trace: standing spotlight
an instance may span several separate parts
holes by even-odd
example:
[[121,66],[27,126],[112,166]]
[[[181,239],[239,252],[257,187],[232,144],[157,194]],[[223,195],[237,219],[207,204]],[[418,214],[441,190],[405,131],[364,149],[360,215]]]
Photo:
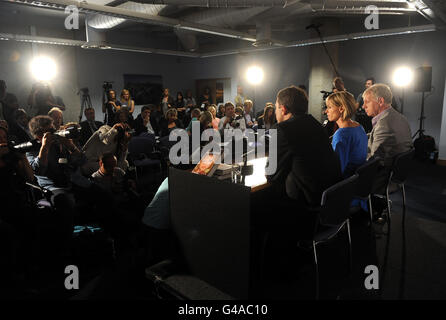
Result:
[[254,85],[256,85],[260,84],[263,80],[264,75],[263,71],[260,67],[256,66],[252,66],[248,68],[246,74],[246,78],[248,82]]
[[253,110],[255,110],[257,85],[261,83],[263,80],[264,74],[263,69],[257,66],[252,66],[247,69],[246,76],[246,80],[251,84],[254,86],[254,93],[253,106]]
[[397,86],[401,87],[405,87],[410,84],[413,78],[413,74],[412,70],[406,67],[401,67],[397,69],[396,69],[393,75],[393,81]]
[[401,113],[403,113],[404,107],[405,91],[405,87],[409,85],[412,82],[413,78],[413,74],[412,70],[406,67],[401,67],[397,69],[396,69],[393,75],[393,81],[395,85],[401,87],[402,89],[401,109]]
[[51,59],[47,57],[41,56],[40,57],[34,58],[31,63],[31,72],[34,78],[39,81],[47,81],[51,80],[56,76],[57,72],[57,68],[55,62]]

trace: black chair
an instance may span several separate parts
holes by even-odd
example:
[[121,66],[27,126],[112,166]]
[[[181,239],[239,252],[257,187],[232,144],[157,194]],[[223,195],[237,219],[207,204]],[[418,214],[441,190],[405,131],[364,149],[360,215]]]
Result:
[[[370,223],[372,223],[373,217],[373,211],[371,197],[374,180],[378,172],[380,165],[380,160],[381,159],[377,158],[370,159],[356,170],[356,174],[359,176],[354,195],[355,198],[368,201],[370,217]],[[352,215],[356,213],[361,209],[357,207],[352,207],[350,211]]]
[[[135,166],[136,178],[138,181],[138,168],[142,168],[140,169],[143,170],[144,167],[157,167],[161,172],[161,163],[159,153],[154,148],[155,144],[155,140],[148,137],[138,136],[139,137],[134,137],[130,140],[128,145],[129,157],[130,162]],[[141,170],[141,175],[143,174]]]
[[389,176],[386,188],[386,200],[388,212],[388,218],[390,219],[391,208],[390,201],[390,185],[393,183],[397,184],[401,190],[403,199],[403,212],[405,212],[406,201],[405,188],[405,181],[409,174],[411,166],[411,161],[414,157],[415,153],[415,148],[410,150],[402,153],[395,156],[391,170]]
[[159,299],[176,300],[234,300],[233,297],[223,292],[206,282],[192,275],[182,272],[178,266],[170,260],[166,260],[146,269],[146,277],[150,282],[154,284],[154,292]]
[[318,222],[316,225],[314,235],[312,241],[314,260],[316,271],[316,299],[319,299],[319,269],[317,251],[317,245],[332,239],[345,227],[347,232],[349,245],[348,250],[349,254],[350,270],[352,269],[352,252],[350,226],[350,205],[353,198],[358,180],[358,175],[356,174],[332,186],[323,192],[320,207],[316,209],[311,209],[311,211],[317,211],[318,217]]

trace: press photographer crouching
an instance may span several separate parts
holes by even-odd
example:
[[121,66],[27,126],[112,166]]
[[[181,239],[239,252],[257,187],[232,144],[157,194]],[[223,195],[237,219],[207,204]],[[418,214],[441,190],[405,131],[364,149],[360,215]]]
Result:
[[50,201],[55,210],[61,232],[63,232],[67,242],[70,239],[73,226],[75,200],[71,190],[72,182],[71,178],[78,168],[86,160],[71,138],[76,134],[77,130],[69,130],[55,131],[53,120],[48,116],[36,116],[30,120],[29,125],[31,133],[35,139],[33,145],[36,146],[26,153],[29,162],[34,171],[39,186],[52,192]]
[[[128,163],[126,159],[128,150],[128,143],[132,136],[133,131],[127,123],[123,122],[119,122],[112,126],[106,125],[101,126],[98,131],[95,132],[86,143],[83,148],[87,161],[82,168],[82,172],[84,176],[90,176],[99,169],[99,160],[102,155],[107,153],[111,153],[115,155],[117,159],[117,166],[125,171],[128,169]],[[120,109],[115,117],[121,121],[125,121],[124,117],[120,117],[120,113],[126,112]]]

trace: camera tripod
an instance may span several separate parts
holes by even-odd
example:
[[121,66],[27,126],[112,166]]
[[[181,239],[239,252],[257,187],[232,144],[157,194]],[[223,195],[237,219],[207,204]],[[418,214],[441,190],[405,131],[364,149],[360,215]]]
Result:
[[412,139],[414,139],[418,134],[420,138],[424,136],[424,125],[423,127],[425,117],[424,114],[425,97],[425,93],[423,90],[422,95],[422,97],[421,112],[419,120],[419,128],[417,132],[413,135]]
[[78,96],[82,91],[81,101],[81,105],[79,117],[79,123],[80,123],[85,109],[87,108],[91,108],[92,106],[88,88],[81,88],[78,93]]

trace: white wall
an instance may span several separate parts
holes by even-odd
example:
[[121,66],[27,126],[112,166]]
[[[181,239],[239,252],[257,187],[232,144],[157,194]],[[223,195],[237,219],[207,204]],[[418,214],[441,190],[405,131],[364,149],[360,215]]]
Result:
[[[233,55],[202,59],[186,59],[183,67],[191,82],[190,86],[193,87],[194,79],[231,78],[231,97],[225,96],[225,100],[233,100],[237,93],[237,85],[242,85],[245,95],[253,100],[255,92],[255,111],[263,110],[265,103],[270,101],[275,102],[276,94],[280,89],[290,85],[308,84],[309,64],[308,48],[288,48],[261,52],[254,54]],[[255,88],[245,81],[245,73],[247,68],[252,65],[257,65],[264,70],[264,81]]]
[[[362,92],[365,78],[373,75],[377,81],[391,85],[395,96],[401,96],[401,89],[392,85],[392,77],[394,70],[399,66],[407,66],[414,69],[425,64],[433,67],[432,86],[435,88],[432,93],[425,101],[425,114],[426,118],[424,123],[425,133],[434,137],[438,147],[440,133],[445,83],[446,67],[444,55],[446,51],[446,31],[441,31],[383,38],[369,39],[341,42],[339,55],[341,76],[345,78],[345,84],[347,89],[356,95]],[[418,120],[421,106],[421,93],[414,93],[412,85],[406,89],[404,109],[404,113],[410,124],[412,132],[416,132],[419,126]]]
[[[78,94],[79,88],[88,87],[90,92],[91,100],[96,111],[97,119],[102,120],[101,110],[102,92],[103,81],[113,81],[113,87],[119,92],[123,87],[123,74],[145,74],[162,76],[164,85],[169,86],[173,95],[178,91],[184,91],[194,84],[182,71],[181,59],[176,57],[139,53],[122,52],[109,50],[105,51],[89,50],[78,48],[59,46],[37,45],[39,54],[51,57],[55,60],[58,70],[57,78],[50,82],[54,94],[62,97],[67,108],[64,114],[64,122],[77,121],[80,111],[80,98]],[[0,41],[0,79],[6,80],[9,92],[16,94],[22,107],[27,108],[27,99],[32,85],[35,81],[31,75],[29,66],[33,56],[31,44],[8,41]]]
[[[102,119],[101,108],[102,84],[104,80],[113,81],[115,89],[122,90],[124,73],[161,75],[164,83],[173,93],[190,89],[195,93],[195,80],[211,78],[231,78],[231,93],[229,97],[225,88],[225,100],[231,100],[235,97],[237,85],[241,83],[248,98],[254,98],[254,88],[244,80],[246,68],[255,63],[264,69],[265,77],[263,83],[256,87],[256,111],[260,111],[267,101],[274,101],[278,90],[292,84],[308,84],[309,67],[309,48],[294,48],[265,51],[254,54],[234,55],[204,59],[184,58],[149,54],[124,52],[108,50],[104,51],[85,50],[80,48],[38,45],[40,52],[55,57],[59,70],[58,77],[52,83],[56,95],[62,96],[67,106],[65,121],[76,121],[79,115],[80,99],[77,93],[80,87],[89,87],[93,105],[97,111],[97,118]],[[436,32],[404,36],[351,41],[340,43],[339,56],[340,73],[345,79],[347,89],[356,95],[361,91],[365,77],[372,75],[380,82],[390,83],[393,70],[400,65],[416,67],[425,64],[433,66],[433,85],[436,89],[426,100],[426,134],[432,135],[439,144],[443,104],[446,67],[444,60],[446,49],[446,32]],[[29,72],[29,63],[32,57],[31,44],[8,41],[0,41],[0,78],[7,81],[8,91],[16,94],[22,106],[26,106],[26,100],[33,80]],[[413,133],[417,130],[421,99],[421,94],[413,92],[409,87],[406,94],[404,113],[409,120]],[[393,90],[398,95],[400,90]]]
[[444,90],[443,111],[442,115],[441,124],[441,130],[439,144],[439,159],[442,160],[446,160],[446,81],[445,79]]

